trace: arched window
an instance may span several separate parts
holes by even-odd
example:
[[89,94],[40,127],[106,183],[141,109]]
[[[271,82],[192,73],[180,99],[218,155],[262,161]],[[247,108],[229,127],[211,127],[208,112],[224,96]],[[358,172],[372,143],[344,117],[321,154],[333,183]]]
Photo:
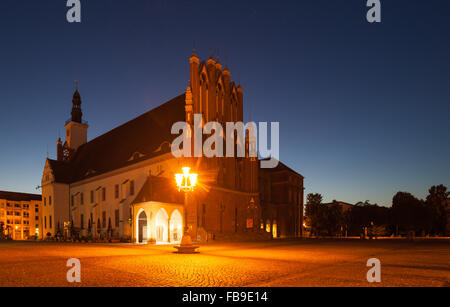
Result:
[[183,224],[182,217],[181,213],[177,210],[175,210],[172,214],[170,220],[170,230],[171,242],[180,242],[182,237],[182,226]]
[[168,220],[169,218],[167,212],[162,208],[161,208],[156,215],[155,221],[156,231],[156,241],[159,242],[168,242]]

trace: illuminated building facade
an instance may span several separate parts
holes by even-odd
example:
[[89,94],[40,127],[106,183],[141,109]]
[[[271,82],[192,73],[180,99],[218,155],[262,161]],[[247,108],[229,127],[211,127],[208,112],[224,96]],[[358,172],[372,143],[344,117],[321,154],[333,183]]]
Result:
[[[73,95],[71,119],[66,122],[66,140],[57,139],[57,160],[47,159],[42,178],[43,218],[52,221],[44,226],[44,233],[50,237],[58,234],[65,235],[72,224],[75,232],[84,237],[123,239],[139,243],[149,242],[166,243],[179,242],[186,227],[194,240],[205,241],[225,235],[237,234],[251,236],[260,233],[261,210],[258,186],[258,160],[247,157],[241,158],[175,158],[171,152],[171,145],[176,136],[171,134],[172,125],[177,122],[186,122],[192,124],[193,114],[202,114],[205,122],[213,121],[221,123],[243,121],[243,88],[231,81],[229,69],[223,69],[220,62],[211,58],[201,63],[194,53],[190,59],[190,83],[185,93],[130,121],[88,142],[87,137],[88,124],[82,120],[81,97],[77,89]],[[174,176],[185,166],[189,166],[198,176],[198,186],[194,191],[187,193],[178,191]]]
[[0,191],[0,222],[4,235],[8,236],[15,240],[25,240],[30,239],[33,237],[40,238],[42,234],[40,230],[41,226],[40,214],[41,202],[41,195],[14,192]]

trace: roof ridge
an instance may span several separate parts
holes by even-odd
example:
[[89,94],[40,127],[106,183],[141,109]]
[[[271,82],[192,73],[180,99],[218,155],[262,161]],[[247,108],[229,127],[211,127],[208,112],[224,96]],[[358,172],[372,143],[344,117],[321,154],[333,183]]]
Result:
[[[56,182],[67,183],[76,182],[87,178],[94,177],[112,170],[118,169],[138,162],[147,159],[167,153],[170,148],[155,152],[158,147],[165,142],[171,143],[176,136],[171,134],[171,126],[176,122],[185,121],[185,92],[148,111],[100,135],[79,147],[75,152],[71,159],[66,162],[57,161],[48,159],[50,166],[53,170]],[[137,152],[142,153],[141,159],[134,159],[130,161],[130,156]],[[91,170],[96,172],[89,172]]]
[[185,93],[184,93],[175,97],[156,107],[145,112],[130,120],[129,120],[118,126],[113,128],[110,130],[98,136],[84,144],[80,146],[80,148],[96,140],[109,133],[119,129],[136,120],[147,115],[152,112],[157,110],[163,107],[167,104],[185,95]]

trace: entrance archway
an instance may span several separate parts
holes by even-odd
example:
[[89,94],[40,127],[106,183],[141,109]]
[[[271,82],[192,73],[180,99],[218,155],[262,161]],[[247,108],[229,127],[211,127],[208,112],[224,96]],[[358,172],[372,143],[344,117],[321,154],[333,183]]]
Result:
[[161,243],[168,242],[168,228],[169,218],[167,212],[162,208],[161,208],[156,215],[155,221],[156,231],[156,239],[157,243]]
[[172,243],[177,243],[181,241],[182,237],[182,230],[183,224],[182,217],[181,213],[177,210],[175,210],[172,214],[170,220],[170,234],[171,238],[170,238]]
[[147,232],[148,234],[147,227],[147,216],[144,210],[138,216],[137,225],[138,223],[138,243],[144,243],[147,239]]

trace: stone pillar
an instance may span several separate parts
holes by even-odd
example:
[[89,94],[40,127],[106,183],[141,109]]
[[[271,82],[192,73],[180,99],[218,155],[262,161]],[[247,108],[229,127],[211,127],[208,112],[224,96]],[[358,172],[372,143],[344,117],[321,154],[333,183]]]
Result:
[[168,243],[172,242],[171,241],[171,237],[170,222],[170,216],[168,219],[168,226],[167,224],[168,228]]
[[190,197],[189,193],[194,193],[192,192],[188,192],[186,193],[185,194],[185,210],[186,221],[186,225],[188,228],[188,232],[190,236],[196,240],[197,236],[197,214],[196,205],[192,198]]

